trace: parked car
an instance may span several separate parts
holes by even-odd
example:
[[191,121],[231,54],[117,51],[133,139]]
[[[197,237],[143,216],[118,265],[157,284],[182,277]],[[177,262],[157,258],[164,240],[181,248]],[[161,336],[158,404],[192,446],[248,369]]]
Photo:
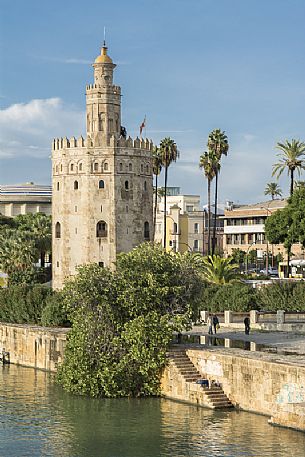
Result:
[[260,270],[260,273],[263,274],[267,275],[268,276],[274,277],[278,277],[278,269],[273,267],[269,267],[268,270],[268,271],[265,269]]

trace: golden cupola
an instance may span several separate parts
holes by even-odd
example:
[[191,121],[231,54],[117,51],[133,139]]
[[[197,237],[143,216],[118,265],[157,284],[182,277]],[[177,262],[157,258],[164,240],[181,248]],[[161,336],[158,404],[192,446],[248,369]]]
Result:
[[112,59],[108,56],[107,51],[107,47],[104,45],[101,49],[101,54],[95,59],[95,63],[106,63],[113,64],[113,63]]

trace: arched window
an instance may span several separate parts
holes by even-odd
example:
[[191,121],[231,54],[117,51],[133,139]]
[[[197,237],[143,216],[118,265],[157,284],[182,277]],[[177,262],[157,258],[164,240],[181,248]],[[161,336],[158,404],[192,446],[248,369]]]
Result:
[[177,231],[177,224],[175,221],[173,224],[173,233],[175,234],[179,233]]
[[78,181],[74,181],[74,190],[77,190],[79,187]]
[[132,170],[132,163],[129,163],[129,172],[133,171]]
[[107,223],[104,221],[99,221],[96,226],[96,237],[100,238],[107,237]]
[[80,163],[79,166],[79,171],[82,171],[82,163]]
[[98,171],[98,164],[96,161],[94,164],[94,171]]
[[63,170],[63,165],[61,163],[60,168],[61,173]]
[[147,183],[148,182],[144,181],[144,191],[147,191]]
[[59,191],[60,187],[60,185],[58,181],[57,183],[57,191]]
[[56,165],[55,170],[56,173],[58,173],[58,165]]
[[70,167],[70,171],[73,171],[74,169],[74,164],[71,164]]
[[108,171],[108,164],[106,161],[104,164],[104,171]]
[[144,238],[145,240],[149,240],[150,239],[149,226],[149,222],[146,221],[144,224]]
[[127,179],[125,182],[125,190],[129,190],[129,182]]
[[149,172],[149,165],[146,165],[146,174],[150,173]]
[[121,162],[119,165],[119,171],[123,171],[123,165]]
[[55,225],[55,238],[61,238],[61,225],[58,221]]
[[144,166],[145,165],[141,164],[141,173],[145,172],[144,171]]
[[105,185],[103,180],[100,180],[99,183],[99,189],[104,189]]

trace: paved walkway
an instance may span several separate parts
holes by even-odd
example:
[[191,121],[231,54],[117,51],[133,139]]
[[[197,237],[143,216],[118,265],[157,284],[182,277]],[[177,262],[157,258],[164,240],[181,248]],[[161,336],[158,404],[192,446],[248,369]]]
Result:
[[[247,342],[252,342],[270,347],[277,348],[277,353],[285,354],[285,353],[305,356],[305,335],[297,334],[290,332],[259,331],[257,330],[250,331],[250,335],[245,335],[245,333],[237,329],[227,328],[222,324],[216,335],[218,338],[222,338]],[[207,326],[194,326],[191,331],[185,333],[197,335],[208,335],[208,330]]]

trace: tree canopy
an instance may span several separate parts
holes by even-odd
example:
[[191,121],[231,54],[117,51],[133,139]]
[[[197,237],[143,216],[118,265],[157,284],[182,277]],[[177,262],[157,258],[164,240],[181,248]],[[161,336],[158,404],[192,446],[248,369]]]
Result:
[[58,380],[67,390],[75,393],[109,397],[155,395],[159,393],[160,372],[165,363],[166,351],[174,331],[180,331],[188,326],[191,312],[199,306],[202,283],[193,258],[190,254],[180,255],[166,252],[158,245],[146,243],[126,254],[119,254],[115,272],[95,265],[84,266],[79,269],[78,275],[68,281],[63,291],[63,300],[72,326],[65,353],[65,360],[58,373]]
[[292,196],[288,199],[288,203],[286,207],[277,211],[267,218],[265,225],[266,236],[270,243],[275,244],[283,243],[289,251],[293,243],[301,243],[304,248],[305,246],[305,187],[301,186],[295,190]]

